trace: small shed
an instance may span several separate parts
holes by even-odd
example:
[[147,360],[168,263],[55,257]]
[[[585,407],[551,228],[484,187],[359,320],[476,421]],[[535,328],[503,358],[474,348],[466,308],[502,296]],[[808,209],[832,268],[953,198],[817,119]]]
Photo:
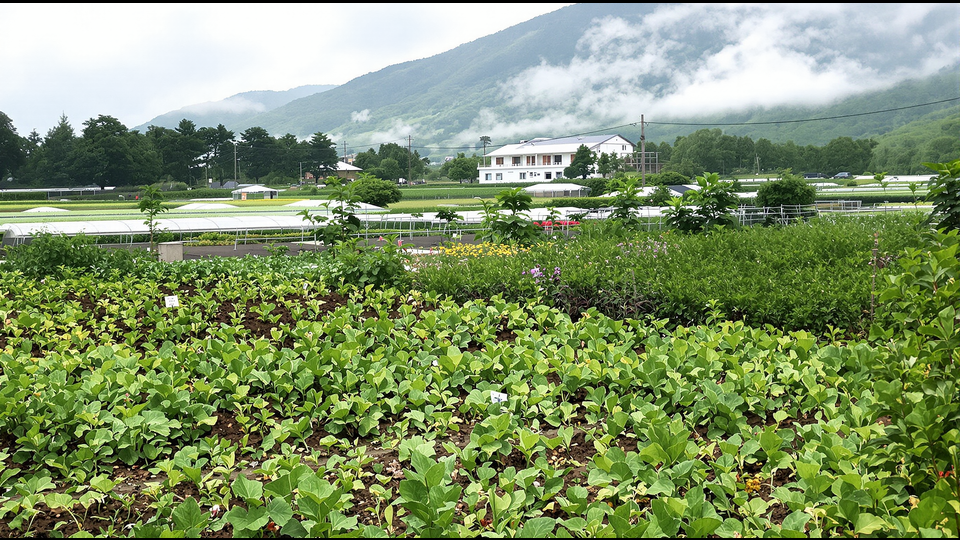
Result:
[[231,191],[234,200],[261,199],[274,199],[279,198],[279,190],[278,190],[260,185],[253,185]]
[[588,187],[570,183],[544,183],[536,184],[522,189],[533,197],[584,197],[589,196],[591,189]]

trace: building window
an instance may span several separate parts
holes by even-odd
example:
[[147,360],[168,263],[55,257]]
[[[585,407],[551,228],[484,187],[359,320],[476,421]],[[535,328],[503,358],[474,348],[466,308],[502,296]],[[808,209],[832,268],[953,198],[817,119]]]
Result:
[[526,164],[529,166],[535,166],[536,164],[535,156],[526,156]]
[[525,172],[520,172],[519,175],[519,179],[521,180],[525,180],[527,175],[527,173]]
[[556,165],[561,165],[562,163],[562,156],[560,155],[555,155],[554,158],[553,164]]
[[550,175],[553,173],[549,172],[546,172],[545,175],[545,179],[547,180],[551,180],[552,176]]
[[550,165],[551,163],[551,158],[549,155],[545,155],[543,156],[542,157],[542,165]]
[[485,173],[485,178],[483,178],[487,181],[490,181],[492,177],[491,173]]
[[502,181],[502,173],[496,173],[496,181]]
[[521,157],[519,156],[515,156],[513,157],[512,158],[512,165],[517,166],[521,165]]
[[622,151],[626,151],[627,150],[626,145],[622,145]]
[[495,160],[496,165],[500,166],[504,165],[504,158],[502,157],[496,157]]
[[558,171],[555,176],[556,179],[560,179],[564,177],[563,176],[562,171]]
[[571,154],[570,157],[570,163],[572,164],[574,162],[575,158],[575,154]]

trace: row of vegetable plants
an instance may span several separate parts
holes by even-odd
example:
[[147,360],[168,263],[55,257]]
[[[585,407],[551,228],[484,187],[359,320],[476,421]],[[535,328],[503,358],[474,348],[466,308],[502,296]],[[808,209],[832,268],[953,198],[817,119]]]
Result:
[[[0,389],[1,521],[8,535],[111,535],[358,536],[654,536],[957,535],[956,429],[939,421],[956,419],[956,391],[950,382],[956,334],[949,309],[955,301],[956,239],[943,236],[933,250],[910,252],[884,299],[902,306],[883,313],[873,335],[896,345],[730,322],[715,308],[704,326],[682,326],[655,317],[611,318],[592,308],[572,316],[550,304],[551,271],[525,274],[541,300],[461,300],[434,293],[369,287],[347,291],[327,282],[316,265],[287,273],[265,271],[264,264],[297,266],[297,261],[217,262],[162,266],[123,281],[74,276],[42,283],[15,273],[0,273]],[[916,312],[908,312],[920,290],[928,286],[938,292]]]

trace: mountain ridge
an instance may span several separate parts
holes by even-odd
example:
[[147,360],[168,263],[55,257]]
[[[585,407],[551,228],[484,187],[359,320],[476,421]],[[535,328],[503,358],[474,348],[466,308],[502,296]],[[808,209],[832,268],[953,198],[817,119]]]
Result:
[[[897,13],[894,8],[844,4],[822,9],[823,13],[803,13],[757,38],[770,40],[750,50],[743,35],[762,25],[775,25],[774,8],[739,6],[727,8],[681,4],[574,4],[432,56],[391,65],[324,92],[305,95],[277,107],[222,123],[236,132],[259,125],[275,136],[291,133],[303,139],[320,130],[353,152],[412,137],[421,154],[435,157],[478,148],[480,135],[492,136],[499,143],[540,136],[561,136],[621,124],[621,135],[638,140],[640,113],[649,121],[647,140],[670,142],[701,127],[667,124],[749,124],[744,126],[721,126],[725,133],[806,144],[823,144],[839,135],[859,138],[880,135],[930,112],[938,106],[805,124],[792,120],[849,115],[957,97],[960,92],[960,51],[942,51],[942,44],[960,32],[960,7],[936,5],[910,27],[924,30],[910,43],[900,42],[882,23]],[[775,71],[779,61],[788,62],[792,55],[815,64],[803,79],[802,62],[793,71],[756,78],[754,64]],[[931,74],[909,77],[912,68],[925,64],[946,66]],[[776,102],[765,95],[779,92],[794,101]],[[763,58],[767,49],[779,49],[783,57]],[[884,75],[898,82],[878,90]],[[706,107],[702,113],[691,114],[699,100]],[[876,25],[861,24],[855,34],[849,26],[866,21]],[[722,63],[746,57],[732,68]]]

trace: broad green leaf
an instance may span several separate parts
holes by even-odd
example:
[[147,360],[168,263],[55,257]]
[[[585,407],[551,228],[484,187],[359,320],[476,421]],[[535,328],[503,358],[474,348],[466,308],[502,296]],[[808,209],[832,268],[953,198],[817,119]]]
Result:
[[254,480],[250,480],[240,473],[231,485],[234,495],[246,501],[254,499],[261,499],[263,495],[263,486],[261,482]]
[[174,509],[172,516],[176,530],[191,531],[197,529],[203,529],[209,521],[209,516],[201,510],[198,502],[191,497],[187,497],[184,501]]
[[72,507],[74,503],[73,497],[67,494],[59,493],[49,493],[44,496],[44,501],[46,505],[52,509],[64,508],[68,509]]
[[541,517],[528,520],[524,522],[517,538],[548,538],[553,536],[552,532],[556,524],[556,519],[548,517]]
[[782,523],[782,527],[790,530],[804,532],[806,523],[808,523],[811,518],[810,514],[806,512],[798,510],[793,512],[786,517]]
[[293,516],[293,512],[289,503],[283,497],[275,497],[270,500],[266,507],[270,517],[277,525],[284,527],[290,520]]
[[262,507],[258,507],[248,510],[242,508],[238,506],[234,506],[225,516],[226,520],[233,525],[235,529],[239,529],[258,530],[266,526],[269,521],[266,508]]
[[857,518],[855,524],[855,532],[858,534],[871,534],[876,531],[891,527],[886,521],[879,517],[871,514],[864,513],[860,513]]

